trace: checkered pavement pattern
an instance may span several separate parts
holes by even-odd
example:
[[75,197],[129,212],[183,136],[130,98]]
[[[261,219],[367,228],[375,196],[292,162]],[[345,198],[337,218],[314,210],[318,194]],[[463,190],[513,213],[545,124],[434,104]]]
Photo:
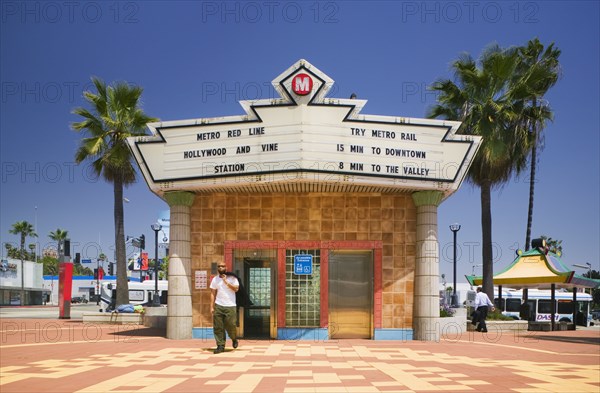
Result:
[[460,355],[438,352],[435,345],[409,348],[401,344],[372,345],[355,341],[350,345],[314,343],[245,342],[236,350],[227,349],[225,353],[214,355],[207,343],[191,340],[188,348],[166,346],[157,350],[140,350],[114,353],[102,353],[100,346],[85,356],[63,359],[49,358],[20,365],[6,365],[0,368],[0,392],[27,392],[26,386],[48,387],[48,391],[105,392],[280,392],[293,393],[316,392],[425,392],[429,391],[486,392],[505,391],[526,393],[567,391],[572,392],[600,392],[600,367],[598,363],[574,365],[567,355],[562,362],[553,361],[486,358],[485,352],[494,348],[483,348],[476,358],[471,354]]

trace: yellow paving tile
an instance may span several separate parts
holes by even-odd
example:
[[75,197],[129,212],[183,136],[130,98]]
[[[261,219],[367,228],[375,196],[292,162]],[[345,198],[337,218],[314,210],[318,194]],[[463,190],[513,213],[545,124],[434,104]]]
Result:
[[186,380],[186,378],[168,378],[148,377],[149,371],[143,370],[139,370],[90,386],[75,392],[78,393],[117,392],[121,393],[126,392],[162,392]]
[[457,382],[463,385],[468,385],[466,386],[475,385],[489,385],[490,383],[485,381],[479,380],[461,380]]
[[385,363],[379,362],[375,362],[373,366],[390,377],[401,383],[410,389],[415,390],[439,390],[436,386],[426,381],[425,381],[411,373],[406,372],[403,370],[396,367],[396,365]]
[[294,356],[303,357],[310,357],[312,354],[310,348],[299,348],[295,351]]
[[350,369],[354,368],[349,364],[345,362],[332,362],[331,365],[332,368],[337,369]]
[[449,371],[448,370],[443,368],[437,367],[424,367],[423,370],[434,373],[445,372]]
[[189,376],[193,378],[197,376],[200,370],[204,370],[205,369],[210,368],[210,365],[204,364],[200,364],[198,365],[179,365],[169,366],[161,370],[161,374],[185,376]]
[[254,362],[238,361],[235,362],[220,362],[219,361],[218,366],[226,367],[227,368],[227,372],[245,372],[253,368],[255,364]]
[[363,380],[366,378],[362,375],[340,375],[339,378],[341,380]]
[[303,376],[307,376],[312,377],[313,373],[313,371],[311,370],[290,370],[289,373],[289,375],[294,377]]
[[8,373],[1,376],[0,377],[0,386],[20,381],[21,380],[25,380],[30,378],[31,377],[25,374],[14,374]]
[[236,380],[232,379],[218,379],[214,380],[210,380],[205,382],[205,385],[228,385],[234,382]]
[[313,378],[316,384],[317,383],[341,383],[341,381],[337,374],[333,373],[314,373]]
[[309,378],[305,379],[290,379],[286,382],[291,385],[298,384],[314,384],[314,380],[312,378]]
[[368,366],[371,364],[365,361],[361,360],[359,361],[349,361],[346,363],[352,366],[357,367],[361,366],[363,367]]
[[436,388],[437,390],[448,391],[464,391],[473,390],[465,386],[459,385],[437,385]]
[[6,372],[10,372],[23,369],[28,368],[28,366],[6,366],[4,367],[0,367],[0,375],[1,375]]
[[227,368],[223,367],[213,366],[213,367],[206,369],[194,376],[194,378],[200,378],[211,379],[219,377],[225,372],[227,372]]
[[452,380],[447,378],[441,377],[428,377],[426,378],[421,378],[425,381],[434,382],[445,382],[452,381]]
[[310,348],[311,354],[316,355],[322,355],[326,354],[326,348],[322,347],[319,347],[315,346]]
[[353,346],[353,348],[356,354],[360,356],[361,358],[368,357],[373,357],[372,353],[370,349],[364,346]]
[[560,383],[535,383],[530,385],[536,388],[557,393],[563,392],[567,393],[574,392],[593,392],[597,393],[600,389],[597,385],[595,386],[590,384],[572,383],[568,380],[565,380]]
[[299,388],[295,387],[286,387],[283,392],[286,393],[316,393],[321,391],[317,391],[315,388],[309,387],[303,387]]
[[331,362],[327,361],[311,361],[311,366],[320,368],[323,367],[331,367]]
[[[396,363],[395,365],[398,369],[407,370],[412,370],[419,371],[420,369],[420,368],[416,366],[411,364],[401,363]],[[372,366],[372,363],[371,364]]]
[[360,393],[380,392],[380,390],[373,386],[358,386],[356,387],[346,386],[345,389],[348,392],[353,393],[351,392]]
[[440,377],[441,376],[449,378],[465,378],[469,377],[465,374],[459,373],[440,373]]
[[226,387],[222,392],[226,393],[231,392],[231,393],[248,392],[252,392],[261,381],[263,377],[262,375],[248,374],[243,374]]
[[284,347],[284,345],[282,344],[273,344],[269,346],[264,353],[265,356],[278,356]]
[[61,368],[41,369],[36,367],[33,372],[21,373],[7,373],[7,375],[3,375],[0,381],[0,386],[20,380],[30,379],[30,378],[53,379],[58,379],[67,377],[99,368],[98,366],[88,366],[78,367],[74,366],[71,368]]
[[378,382],[371,382],[371,383],[373,386],[382,387],[399,386],[397,387],[404,386],[404,385],[396,381],[382,381]]
[[399,352],[403,355],[408,359],[420,359],[423,353],[423,351],[416,351],[406,348],[401,348],[400,347]]

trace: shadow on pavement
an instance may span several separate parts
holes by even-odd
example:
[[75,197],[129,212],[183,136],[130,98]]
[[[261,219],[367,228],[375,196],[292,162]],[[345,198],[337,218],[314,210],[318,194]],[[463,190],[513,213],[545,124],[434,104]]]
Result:
[[121,336],[125,337],[129,336],[144,337],[166,337],[166,330],[154,327],[148,327],[137,324],[111,324],[89,323],[85,323],[81,320],[62,320],[63,323],[69,325],[77,325],[90,327],[91,326],[108,330],[107,335],[116,336]]
[[162,337],[162,338],[166,337],[166,332],[162,329],[147,327],[143,327],[139,325],[135,325],[140,327],[120,330],[108,334],[118,336],[133,336],[138,337],[142,336],[147,337]]
[[600,337],[577,337],[567,336],[547,335],[542,336],[536,336],[536,339],[543,341],[558,341],[567,343],[580,344],[587,344],[600,345]]

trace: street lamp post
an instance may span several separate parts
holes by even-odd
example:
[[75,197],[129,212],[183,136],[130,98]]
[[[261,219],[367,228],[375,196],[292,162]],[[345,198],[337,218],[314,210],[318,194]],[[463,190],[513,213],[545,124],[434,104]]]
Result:
[[[572,266],[580,268],[588,269],[588,278],[592,279],[592,267],[591,263],[587,262],[586,261],[585,265],[579,264],[573,264]],[[590,294],[592,293],[592,289],[590,287]]]
[[151,225],[151,229],[155,232],[155,262],[154,266],[155,284],[155,289],[154,293],[152,307],[160,307],[160,302],[158,292],[158,263],[159,265],[158,256],[158,232],[163,228],[159,223],[155,223]]
[[454,308],[458,308],[457,283],[457,233],[460,229],[462,225],[455,223],[450,225],[450,229],[453,233],[453,293],[451,299],[451,306]]
[[592,278],[591,275],[592,268],[591,263],[587,262],[586,261],[585,265],[579,264],[573,264],[574,267],[585,268],[583,269],[588,269],[588,278]]

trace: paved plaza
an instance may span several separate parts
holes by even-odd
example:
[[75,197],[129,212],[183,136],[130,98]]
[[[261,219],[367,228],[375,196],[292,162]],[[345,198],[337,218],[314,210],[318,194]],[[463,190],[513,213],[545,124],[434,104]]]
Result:
[[241,340],[238,350],[231,349],[229,340],[226,352],[218,355],[212,354],[215,342],[198,340],[168,340],[157,330],[137,325],[125,326],[85,324],[80,320],[6,318],[5,314],[0,321],[0,392],[289,392],[417,392],[440,391],[471,392],[600,392],[600,328],[594,327],[574,331],[506,333],[490,332],[486,334],[472,332],[445,337],[438,342],[349,340],[325,341],[261,341]]

